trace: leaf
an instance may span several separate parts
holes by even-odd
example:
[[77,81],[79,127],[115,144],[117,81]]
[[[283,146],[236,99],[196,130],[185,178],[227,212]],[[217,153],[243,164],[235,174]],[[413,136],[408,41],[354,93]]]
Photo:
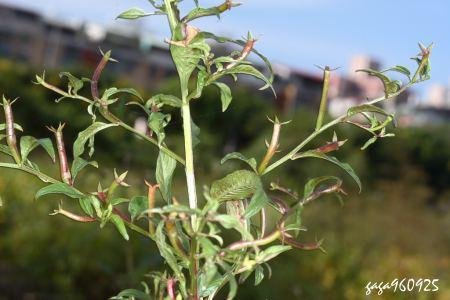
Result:
[[149,110],[153,104],[158,106],[162,105],[166,105],[178,108],[182,106],[182,102],[178,97],[171,95],[161,94],[159,94],[152,97],[147,101],[146,106]]
[[116,228],[125,240],[129,241],[129,235],[128,235],[126,227],[123,220],[117,215],[116,214],[112,214],[110,218],[110,220],[116,227]]
[[250,65],[238,65],[234,67],[223,71],[224,76],[225,75],[236,74],[244,74],[252,76],[257,78],[265,82],[267,84],[261,88],[260,89],[262,90],[270,87],[275,96],[277,94],[276,93],[272,85],[272,82],[267,78],[258,70],[254,67]]
[[194,149],[200,142],[200,134],[201,130],[200,129],[194,122],[191,117],[191,123],[192,141],[192,148]]
[[357,72],[364,72],[371,76],[374,76],[380,79],[384,85],[385,93],[386,98],[387,98],[391,95],[396,93],[401,87],[401,82],[397,81],[393,81],[388,77],[381,72],[371,69],[361,69],[356,71]]
[[214,217],[215,221],[220,223],[224,228],[229,229],[233,229],[241,233],[242,237],[246,239],[252,239],[251,235],[242,224],[239,219],[235,216],[227,215],[223,214],[219,214]]
[[373,136],[373,137],[366,141],[366,142],[361,148],[361,150],[365,150],[371,145],[376,142],[378,138],[377,136]]
[[403,66],[398,65],[393,67],[392,67],[382,71],[382,73],[388,72],[390,71],[394,71],[403,74],[409,78],[410,78],[411,72],[407,68]]
[[[202,56],[202,52],[200,49],[180,46],[175,45],[171,45],[170,48],[171,53],[180,78],[180,84],[183,89],[188,87],[189,78],[193,72],[196,68]],[[199,42],[203,41],[203,38],[199,35],[192,41],[192,43]],[[179,27],[174,31],[181,32],[181,27]],[[178,26],[182,26],[179,23]]]
[[181,281],[181,284],[184,280],[184,276],[176,258],[171,247],[166,243],[166,239],[164,234],[163,231],[164,223],[163,221],[158,224],[155,237],[156,243],[158,247],[160,254],[165,260],[165,261],[173,271],[177,278],[177,279]]
[[222,112],[225,112],[230,104],[232,100],[232,96],[230,88],[225,84],[223,83],[217,82],[212,83],[215,85],[219,88],[221,97],[222,107]]
[[165,138],[165,133],[164,129],[169,123],[171,119],[171,115],[170,114],[166,114],[159,112],[152,112],[149,117],[148,121],[148,125],[151,130],[158,136],[158,144],[161,146]]
[[308,198],[311,194],[313,194],[317,186],[323,183],[324,182],[332,180],[337,182],[341,182],[341,181],[338,177],[332,176],[321,176],[323,177],[318,177],[311,179],[305,184],[304,191],[304,199]]
[[276,245],[274,246],[272,246],[262,251],[258,254],[257,259],[260,263],[269,261],[270,260],[282,253],[288,251],[292,249],[292,247],[290,246]]
[[[16,123],[14,123],[14,127],[15,129],[23,132],[23,128],[20,125]],[[0,131],[1,131],[6,129],[6,124],[4,123],[2,124],[0,124]]]
[[363,104],[358,106],[352,107],[347,111],[347,116],[350,117],[360,113],[367,112],[373,112],[381,114],[387,116],[391,115],[381,108],[378,107],[374,105],[367,104]]
[[72,164],[71,169],[72,180],[75,181],[76,178],[79,172],[85,167],[89,165],[94,166],[92,167],[98,168],[98,163],[95,161],[87,161],[80,157],[75,157],[75,158]]
[[55,154],[55,150],[54,150],[52,141],[48,138],[41,139],[37,139],[31,136],[23,136],[20,141],[20,148],[21,152],[22,162],[26,161],[26,160],[28,156],[36,147],[41,146],[48,153],[54,163],[56,158]]
[[88,140],[100,131],[111,127],[118,126],[118,124],[108,124],[100,122],[95,122],[83,131],[79,133],[77,138],[73,146],[73,154],[75,158],[81,156],[83,153],[85,149],[85,145]]
[[149,295],[141,291],[134,289],[128,289],[121,291],[117,296],[110,298],[113,300],[127,300],[131,299],[138,300],[153,300],[153,298]]
[[79,202],[80,206],[85,213],[91,217],[95,216],[94,215],[94,209],[92,205],[92,198],[95,198],[96,201],[99,201],[93,196],[89,196],[87,197],[83,197],[79,199]]
[[259,177],[253,172],[246,170],[240,170],[232,173],[223,178],[212,183],[210,193],[212,198],[218,201],[223,201],[244,199],[250,197],[261,186],[261,182]]
[[159,189],[164,199],[167,203],[171,203],[172,199],[172,195],[171,188],[173,175],[176,167],[176,160],[164,153],[164,152],[160,151],[157,161],[156,172],[156,180],[159,185]]
[[[245,47],[246,43],[246,41],[242,40],[236,40],[225,37],[223,37],[217,36],[212,33],[206,32],[202,32],[202,34],[205,38],[209,39],[213,39],[219,43],[224,43],[228,42],[232,43]],[[260,52],[253,48],[252,51],[255,54],[263,61],[268,69],[270,74],[269,81],[270,82],[272,83],[274,79],[274,74],[272,66],[269,60],[263,55]]]
[[254,285],[256,286],[260,284],[264,278],[264,270],[262,266],[258,265],[255,269],[255,281]]
[[117,15],[116,19],[136,19],[148,16],[153,15],[153,13],[148,13],[141,9],[141,8],[134,7],[122,13],[118,16]]
[[72,94],[77,95],[78,91],[82,89],[84,85],[84,81],[72,75],[71,73],[67,72],[62,72],[59,74],[60,78],[65,77],[67,78],[69,82],[68,85],[68,89],[69,93],[74,93]]
[[198,18],[216,15],[220,20],[220,16],[221,12],[218,7],[205,8],[197,7],[189,12],[183,19],[183,23],[184,21],[186,23]]
[[260,187],[253,195],[244,215],[245,218],[250,218],[260,212],[262,208],[269,204],[270,200],[266,194],[262,187]]
[[229,160],[230,160],[234,159],[243,161],[249,165],[256,173],[257,171],[257,163],[255,158],[247,158],[242,154],[238,152],[233,152],[226,155],[226,156],[222,158],[221,163],[222,164],[223,164]]
[[132,88],[117,88],[113,87],[105,90],[102,96],[102,100],[107,100],[111,98],[113,96],[119,93],[124,93],[129,94],[134,96],[143,102],[144,101],[142,97],[139,92]]
[[345,171],[351,176],[358,186],[360,193],[362,189],[361,181],[353,169],[349,164],[340,162],[337,158],[330,156],[327,155],[321,152],[315,150],[311,150],[301,153],[297,154],[292,157],[292,160],[309,157],[318,158],[326,160],[335,164],[341,168]]
[[71,186],[65,183],[54,183],[40,189],[35,195],[35,199],[37,199],[45,195],[52,194],[62,194],[67,196],[71,198],[78,199],[84,197],[84,194],[83,194],[75,189]]
[[149,209],[148,204],[148,198],[143,196],[139,196],[132,198],[133,199],[129,202],[129,206],[128,209],[130,213],[131,217],[132,222],[133,221],[144,212],[148,210]]

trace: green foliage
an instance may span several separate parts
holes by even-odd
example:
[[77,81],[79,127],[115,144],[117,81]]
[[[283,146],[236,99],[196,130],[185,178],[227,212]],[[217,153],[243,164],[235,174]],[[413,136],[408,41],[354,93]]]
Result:
[[[195,124],[191,115],[191,101],[201,102],[208,86],[219,88],[222,113],[232,108],[232,90],[226,83],[218,81],[227,78],[237,80],[239,75],[251,76],[263,82],[263,89],[270,88],[274,94],[272,68],[268,60],[254,49],[256,41],[249,32],[246,39],[237,41],[217,36],[192,26],[189,22],[198,18],[220,14],[239,5],[230,1],[214,8],[202,8],[196,0],[195,7],[184,17],[180,17],[179,0],[164,0],[163,4],[150,0],[157,13],[167,17],[172,37],[167,40],[178,75],[181,98],[166,94],[158,94],[147,101],[134,89],[110,87],[100,93],[98,84],[108,63],[114,60],[110,51],[105,53],[90,79],[79,78],[67,72],[59,74],[67,81],[66,91],[50,83],[44,76],[36,76],[37,84],[58,95],[58,100],[71,99],[86,104],[90,125],[79,133],[73,144],[73,161],[70,168],[61,126],[55,132],[61,178],[55,178],[48,175],[29,159],[29,153],[39,145],[56,161],[56,154],[50,140],[25,136],[17,143],[15,128],[21,128],[14,123],[11,106],[13,102],[4,98],[5,126],[0,128],[7,132],[1,137],[7,141],[0,149],[13,163],[0,163],[0,167],[20,170],[35,176],[47,184],[36,193],[36,198],[54,194],[75,199],[85,215],[78,215],[62,208],[62,203],[54,213],[82,223],[98,223],[101,229],[111,223],[126,242],[130,239],[129,230],[155,241],[160,255],[168,266],[167,272],[153,274],[154,282],[153,290],[144,285],[145,292],[131,289],[119,293],[116,299],[140,298],[147,299],[151,293],[157,298],[186,299],[213,298],[221,293],[224,287],[228,286],[228,299],[235,298],[239,286],[254,273],[256,285],[265,277],[264,268],[272,259],[291,249],[316,250],[321,248],[322,240],[311,243],[301,243],[297,239],[302,228],[302,214],[306,205],[323,196],[343,194],[342,180],[333,176],[322,175],[306,182],[303,197],[277,184],[272,184],[272,189],[284,194],[279,198],[266,192],[266,179],[275,168],[301,158],[318,158],[335,164],[351,176],[361,191],[361,181],[351,166],[327,154],[341,148],[347,140],[339,141],[335,134],[332,141],[318,148],[311,147],[310,143],[332,127],[348,123],[369,132],[372,136],[361,148],[365,149],[379,139],[393,136],[385,131],[395,117],[375,105],[396,96],[415,83],[429,78],[431,46],[426,48],[420,44],[421,54],[415,59],[418,65],[413,77],[407,67],[397,66],[381,72],[374,70],[360,70],[380,79],[385,87],[385,97],[368,101],[326,124],[319,122],[314,131],[302,141],[296,141],[296,146],[279,158],[278,151],[281,144],[281,127],[289,122],[273,121],[273,134],[264,157],[259,164],[255,158],[248,158],[237,152],[226,155],[220,163],[236,158],[248,164],[252,170],[235,170],[222,178],[206,184],[201,203],[197,192],[195,152],[194,147],[200,143],[200,128]],[[147,184],[148,196],[129,196],[122,188],[131,186],[124,181],[128,172],[118,175],[114,170],[114,177],[105,190],[101,183],[105,178],[100,178],[96,191],[75,187],[74,179],[87,164],[98,168],[97,162],[81,159],[87,146],[91,157],[94,153],[94,137],[109,127],[119,127],[148,142],[159,150],[154,177],[157,185]],[[148,118],[145,132],[138,131],[113,113],[120,106],[119,97],[126,95],[138,99],[127,103],[137,106]],[[172,124],[170,111],[178,109],[182,117],[184,145],[184,155],[178,155],[172,148],[167,133]],[[224,56],[216,57],[206,40],[240,45],[243,50]],[[174,193],[174,175],[178,164],[185,169],[187,193]],[[123,19],[136,19],[151,15],[142,9],[133,8],[117,16]],[[267,67],[268,77],[247,58],[253,53],[260,57]],[[392,81],[385,73],[391,71],[407,75],[409,82]],[[271,212],[276,222],[266,222],[266,212]],[[156,198],[165,200],[165,207],[156,207]],[[90,97],[86,94],[84,82],[90,82]],[[236,239],[232,233],[229,238],[222,231],[238,233],[240,237]],[[119,206],[128,202],[128,212],[124,213]],[[144,227],[140,219],[147,220]]]

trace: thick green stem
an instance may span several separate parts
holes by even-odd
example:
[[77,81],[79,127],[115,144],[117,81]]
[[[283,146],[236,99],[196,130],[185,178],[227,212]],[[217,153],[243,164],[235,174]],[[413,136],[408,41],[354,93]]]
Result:
[[330,67],[326,66],[324,70],[323,81],[323,87],[320,105],[320,107],[315,130],[318,131],[321,127],[323,123],[324,116],[326,112],[328,99],[328,93],[330,82]]
[[[187,185],[188,191],[189,205],[191,209],[197,209],[197,204],[196,183],[195,178],[193,157],[192,136],[192,128],[190,110],[189,103],[183,101],[182,107],[183,127],[184,136],[185,144],[185,159],[186,163],[185,168]],[[194,232],[197,228],[197,223],[196,216],[192,215],[191,219]]]
[[164,4],[165,6],[168,19],[171,31],[174,32],[178,23],[178,21],[174,10],[173,9],[172,4],[172,0],[164,0]]

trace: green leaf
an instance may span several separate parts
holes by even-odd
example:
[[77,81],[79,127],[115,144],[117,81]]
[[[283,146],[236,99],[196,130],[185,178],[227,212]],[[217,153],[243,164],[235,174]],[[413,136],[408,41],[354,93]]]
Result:
[[161,94],[159,94],[152,97],[147,101],[146,106],[149,110],[150,109],[152,105],[158,105],[156,106],[166,105],[178,108],[180,108],[182,104],[182,102],[178,97],[171,95]]
[[20,148],[21,152],[22,162],[26,161],[26,160],[28,156],[36,147],[41,146],[48,153],[54,163],[56,158],[55,153],[52,141],[48,138],[41,139],[37,139],[31,136],[23,136],[20,141]]
[[133,199],[129,202],[129,206],[128,209],[130,213],[131,217],[132,222],[133,221],[144,212],[148,210],[149,209],[148,204],[148,198],[143,196],[139,196],[132,198]]
[[218,201],[238,200],[247,198],[254,194],[261,185],[260,178],[253,172],[246,170],[239,170],[230,174],[223,178],[212,183],[210,193],[212,198]]
[[[20,125],[16,123],[14,123],[14,127],[15,129],[23,132],[23,128]],[[0,124],[0,131],[1,131],[6,129],[6,124],[4,123],[2,124]]]
[[226,84],[218,82],[214,82],[213,84],[217,86],[219,88],[221,97],[222,107],[222,111],[225,112],[230,104],[232,100],[232,95],[231,90]]
[[79,133],[79,134],[73,146],[73,154],[75,158],[81,156],[83,153],[85,149],[85,145],[86,143],[90,138],[95,136],[98,132],[108,128],[118,126],[118,124],[108,124],[100,122],[94,122],[93,124],[83,131]]
[[110,218],[110,221],[114,224],[116,228],[125,240],[129,241],[129,236],[127,232],[126,226],[125,226],[124,222],[118,215],[112,214]]
[[[180,78],[180,84],[182,89],[186,89],[188,86],[189,79],[191,75],[196,68],[203,54],[201,50],[197,48],[185,47],[175,45],[171,45],[170,49],[176,68]],[[202,37],[199,35],[190,43],[194,43],[203,41]],[[178,27],[175,31],[177,32],[181,32],[181,27]],[[181,24],[177,25],[181,26]]]
[[372,112],[381,114],[387,116],[391,115],[381,108],[378,107],[374,105],[367,104],[363,104],[358,106],[352,107],[347,111],[347,116],[350,117],[360,113],[367,112]]
[[292,158],[292,160],[311,157],[314,158],[318,158],[326,160],[335,164],[341,168],[345,171],[351,176],[358,186],[360,193],[362,189],[361,181],[353,169],[349,164],[340,162],[337,158],[330,156],[327,155],[319,151],[314,150],[310,150],[305,152],[296,154]]
[[224,70],[222,74],[226,75],[237,74],[244,74],[252,76],[257,78],[265,82],[266,85],[261,88],[261,90],[265,89],[270,87],[275,96],[276,93],[272,85],[272,82],[264,75],[258,70],[254,67],[250,65],[238,65],[234,67],[226,70]]
[[132,88],[117,88],[113,87],[105,90],[102,96],[102,100],[107,100],[111,98],[113,96],[119,93],[124,93],[129,94],[134,96],[143,102],[144,101],[142,97],[139,92]]
[[252,239],[252,236],[242,224],[238,218],[239,217],[229,215],[221,214],[214,216],[215,221],[220,223],[224,228],[229,229],[233,229],[237,231],[241,234],[243,238],[248,239]]
[[98,168],[98,163],[95,161],[87,161],[80,157],[75,157],[75,158],[72,164],[71,171],[72,179],[74,182],[79,172],[85,167],[89,165],[94,166],[92,167]]
[[152,112],[149,117],[148,121],[148,125],[151,130],[157,135],[158,139],[158,144],[161,146],[165,138],[165,133],[164,129],[169,123],[171,119],[171,115],[170,114],[166,114],[159,112]]
[[[212,39],[218,42],[219,43],[224,43],[228,42],[236,44],[242,46],[240,47],[245,47],[246,43],[246,41],[242,40],[236,40],[225,37],[223,37],[217,36],[212,33],[206,32],[202,32],[203,36],[208,39]],[[258,51],[256,49],[252,49],[252,52],[258,56],[265,64],[268,69],[270,74],[269,81],[270,82],[272,83],[274,79],[274,74],[272,66],[269,60],[263,55]]]
[[191,117],[191,123],[192,141],[192,148],[194,149],[200,142],[200,134],[201,130],[200,129],[194,122]]
[[45,195],[52,194],[62,194],[75,199],[83,198],[84,196],[85,195],[75,189],[71,186],[65,183],[54,183],[42,188],[36,193],[35,198],[36,199],[37,199]]
[[217,7],[205,8],[197,7],[189,12],[183,19],[184,20],[182,21],[186,23],[198,18],[216,15],[220,20],[220,16],[221,12]]
[[325,182],[330,181],[332,180],[337,182],[341,182],[341,181],[338,177],[332,176],[321,176],[323,177],[319,177],[311,179],[305,184],[304,191],[304,199],[308,198],[311,194],[313,194],[316,188],[316,187]]
[[378,138],[377,136],[373,136],[373,137],[366,141],[366,142],[361,148],[361,150],[365,150],[371,145],[376,142]]
[[371,69],[361,69],[356,71],[357,72],[364,72],[370,75],[370,76],[374,76],[380,79],[384,85],[385,93],[386,98],[400,90],[402,83],[398,81],[393,81],[388,77],[381,72]]
[[255,281],[254,285],[256,286],[260,284],[264,278],[264,270],[262,266],[258,265],[255,269]]
[[80,206],[85,213],[91,217],[95,216],[94,215],[94,209],[92,205],[92,201],[99,201],[95,198],[96,197],[91,195],[91,196],[79,198],[79,202]]
[[182,270],[177,260],[172,248],[166,242],[165,236],[163,232],[164,223],[163,221],[158,224],[155,237],[156,241],[160,254],[165,260],[176,276],[178,280],[180,280],[182,284],[184,280],[184,276]]
[[153,13],[148,13],[141,9],[141,8],[134,7],[122,13],[118,16],[117,15],[116,19],[136,19],[148,16],[153,15]]
[[159,189],[164,199],[167,203],[171,203],[172,199],[172,194],[171,190],[172,182],[173,175],[176,167],[176,160],[164,153],[164,152],[160,151],[157,161],[156,172],[156,180],[159,185]]
[[274,246],[272,246],[262,251],[258,254],[257,259],[260,263],[269,261],[270,260],[282,253],[288,251],[292,249],[292,247],[290,246],[276,245]]
[[254,194],[245,212],[244,217],[249,218],[250,218],[258,213],[266,206],[270,203],[270,199],[269,198],[261,186]]
[[153,300],[153,298],[149,295],[141,291],[134,289],[127,289],[122,291],[116,296],[111,298],[111,300],[127,300],[131,299],[136,300]]
[[60,78],[65,77],[68,79],[68,89],[69,93],[74,93],[72,94],[77,95],[78,91],[82,89],[84,85],[84,81],[72,75],[71,73],[67,72],[62,72],[59,74]]
[[242,154],[238,152],[233,152],[226,155],[226,156],[222,158],[221,163],[222,164],[223,164],[229,160],[230,160],[234,159],[243,161],[249,165],[256,173],[257,171],[257,163],[255,158],[248,158],[246,157]]
[[398,65],[393,67],[392,67],[382,71],[382,73],[388,72],[391,71],[397,72],[402,74],[410,78],[411,73],[408,68],[407,68],[403,66]]

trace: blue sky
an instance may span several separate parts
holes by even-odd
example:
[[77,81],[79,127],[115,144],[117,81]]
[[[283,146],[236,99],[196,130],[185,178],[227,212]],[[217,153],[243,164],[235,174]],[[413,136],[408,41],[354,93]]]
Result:
[[[314,64],[322,65],[341,66],[344,73],[351,56],[358,54],[369,54],[381,60],[385,66],[399,64],[414,66],[408,58],[418,53],[417,41],[425,43],[436,42],[432,60],[432,81],[424,86],[434,83],[448,83],[450,78],[450,1],[446,0],[414,1],[410,0],[285,0],[240,0],[245,4],[232,12],[224,14],[220,21],[213,17],[195,24],[201,28],[238,37],[250,30],[256,35],[262,35],[257,47],[273,61],[291,65],[298,68],[315,72]],[[151,11],[151,7],[146,0],[0,0],[3,3],[10,3],[35,9],[51,16],[69,20],[90,20],[105,24],[117,22],[126,23],[130,21],[114,21],[115,17],[123,10],[135,6]],[[167,35],[164,17],[156,16],[140,22],[144,27],[163,37]],[[223,0],[199,0],[203,6],[215,5]],[[188,4],[194,1],[184,0]]]

